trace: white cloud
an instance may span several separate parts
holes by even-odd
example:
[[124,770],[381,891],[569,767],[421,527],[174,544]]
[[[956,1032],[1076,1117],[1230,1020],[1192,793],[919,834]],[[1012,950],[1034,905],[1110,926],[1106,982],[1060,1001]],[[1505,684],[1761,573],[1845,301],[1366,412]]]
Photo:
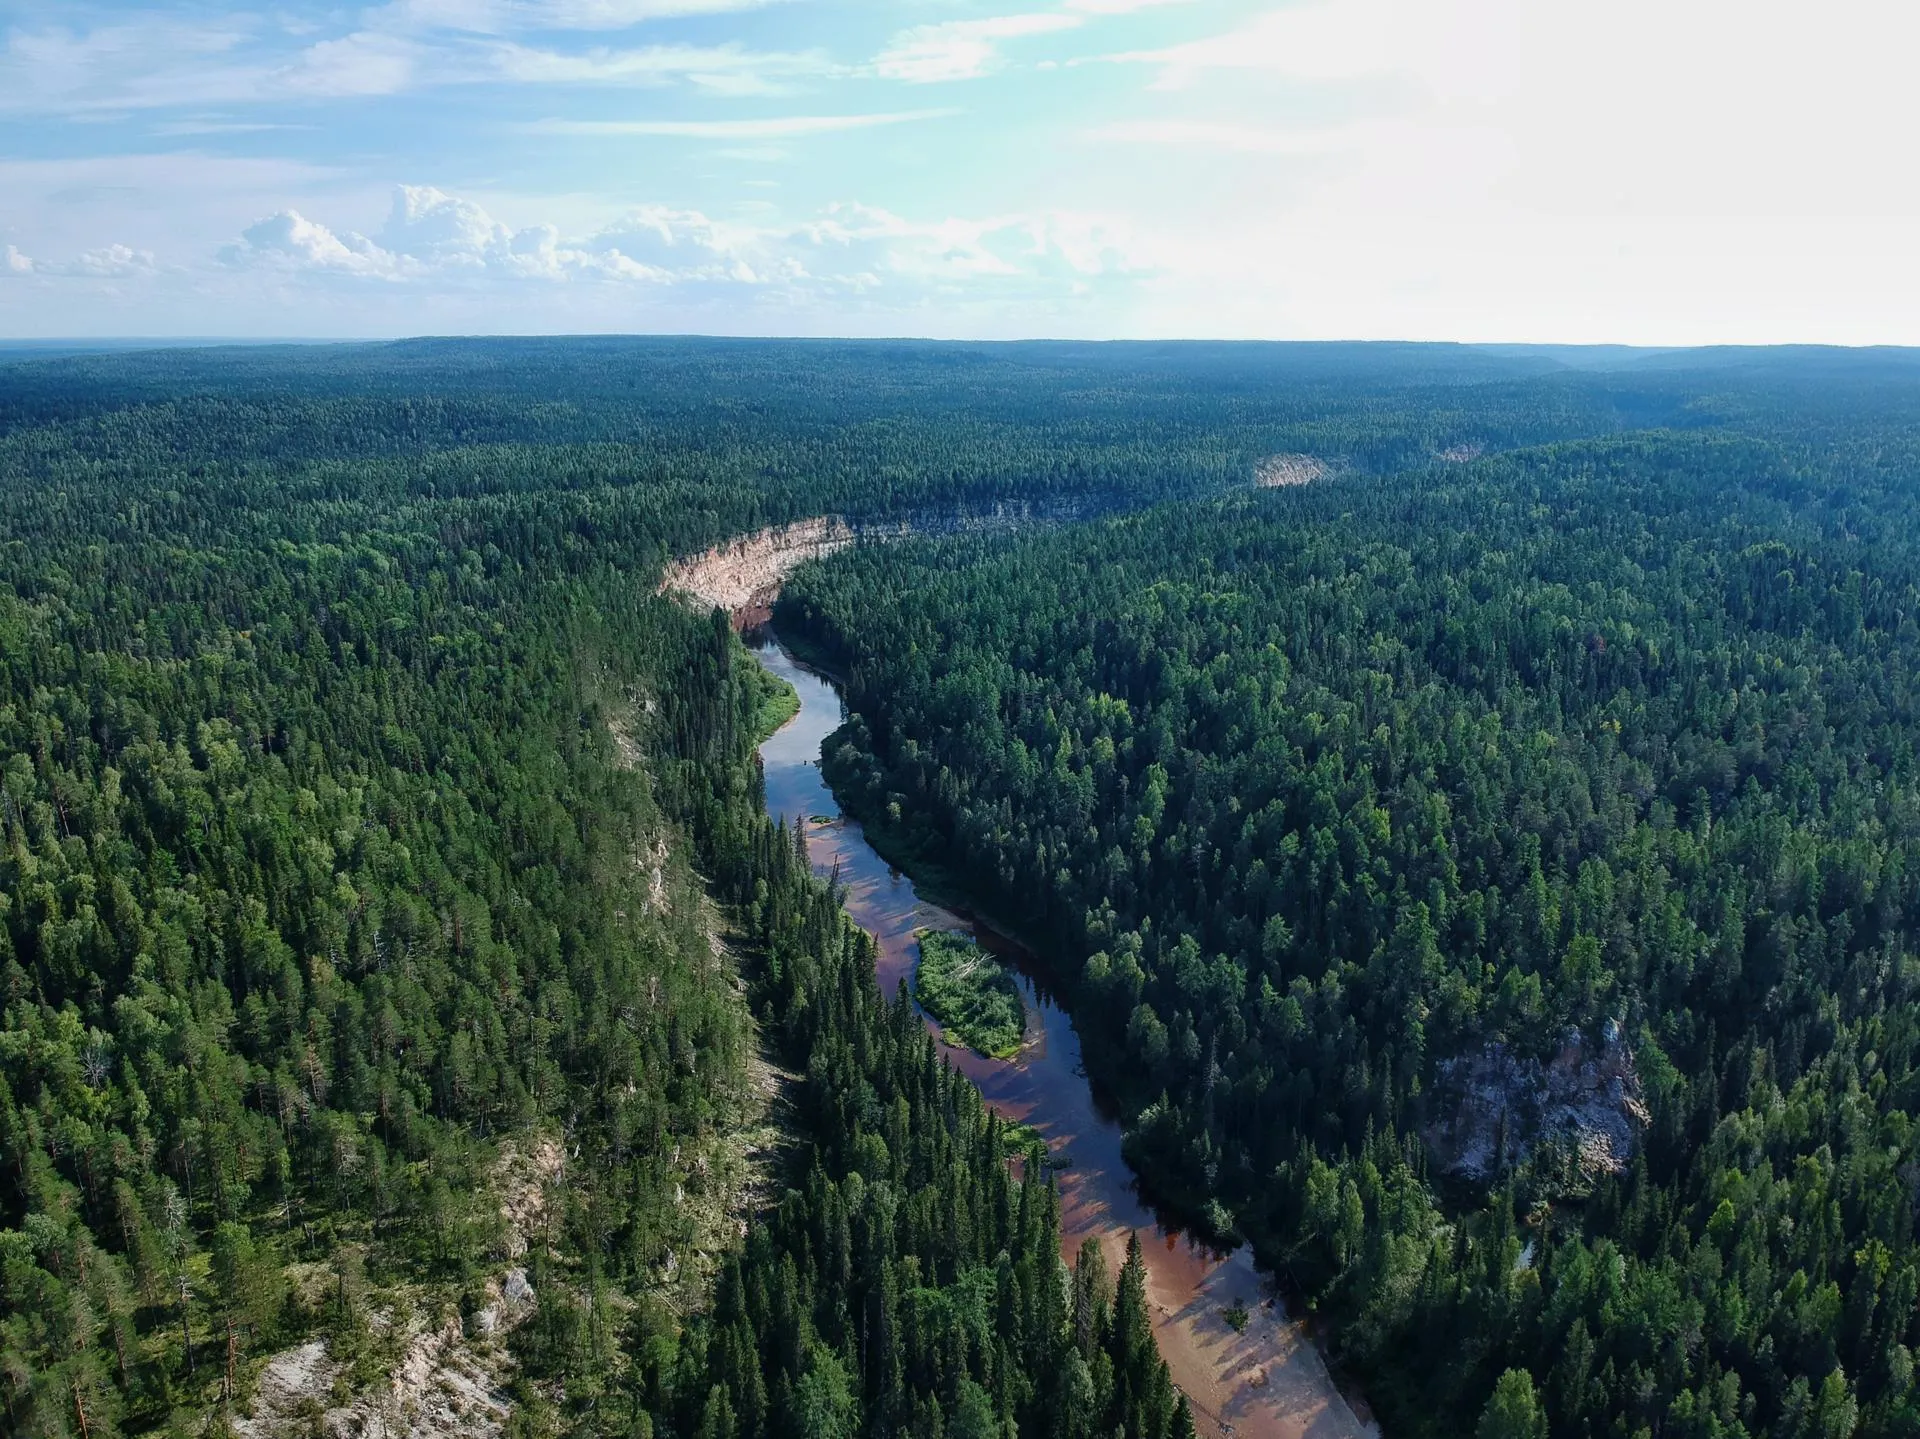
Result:
[[[23,113],[110,122],[150,110],[146,133],[222,134],[255,118],[254,103],[310,105],[315,133],[285,137],[284,152],[338,160],[329,166],[184,153],[91,155],[70,131],[53,160],[0,160],[8,238],[39,279],[8,287],[8,326],[126,328],[205,330],[201,296],[228,296],[228,331],[369,332],[514,323],[525,330],[668,325],[752,331],[1198,333],[1648,340],[1920,338],[1920,180],[1905,138],[1920,132],[1920,92],[1906,73],[1920,44],[1920,11],[1871,0],[1832,0],[1815,10],[1777,0],[1618,0],[1608,9],[1513,0],[1236,0],[1178,16],[1138,0],[1004,0],[856,7],[873,30],[800,28],[816,11],[779,16],[788,37],[759,52],[746,23],[619,32],[660,15],[747,8],[730,0],[347,0],[295,33],[277,12],[223,0],[176,0],[179,23],[124,19],[152,6],[43,3],[0,29],[0,128],[20,131],[14,155],[43,142]],[[804,139],[954,114],[905,106],[947,95],[822,96],[775,106],[662,106],[654,96],[568,93],[662,86],[749,95],[829,81],[957,79],[1044,57],[1106,67],[968,116],[967,122],[804,145]],[[447,173],[496,175],[483,209],[443,195],[388,220],[390,158],[428,154]],[[167,257],[149,283],[82,282],[74,257],[118,237]],[[474,86],[411,135],[391,113],[330,96]],[[641,182],[636,161],[682,206],[608,219]],[[594,136],[657,136],[701,145],[589,146]],[[783,218],[729,208],[745,194],[780,198]],[[261,155],[284,147],[271,135],[233,147]],[[922,25],[999,6],[1019,14]],[[877,207],[823,205],[851,192]],[[203,263],[226,244],[232,266]]]
[[406,37],[378,31],[361,31],[288,48],[285,38],[248,17],[236,15],[216,24],[190,24],[155,18],[76,31],[53,28],[10,31],[0,52],[0,110],[78,114],[189,106],[200,107],[300,97],[349,97],[397,93],[419,79],[428,50]]
[[652,20],[713,15],[760,8],[778,0],[397,0],[374,13],[383,24],[424,29],[452,29],[487,35],[546,30],[608,31],[628,28]]
[[203,119],[186,119],[155,124],[151,130],[154,135],[171,138],[187,138],[207,136],[253,134],[280,131],[306,130],[314,127],[284,123],[234,121],[207,118]]
[[384,249],[430,263],[461,265],[483,264],[487,256],[509,245],[513,233],[473,202],[453,197],[431,187],[402,186],[396,191],[392,211],[379,239]]
[[999,42],[1078,28],[1084,21],[1081,15],[1062,12],[1037,12],[982,19],[955,21],[913,27],[898,34],[874,62],[874,72],[883,78],[916,83],[934,83],[976,78],[990,72],[999,60]]
[[1108,58],[1157,67],[1159,88],[1184,88],[1201,76],[1213,71],[1261,71],[1299,80],[1344,80],[1399,70],[1419,60],[1425,46],[1438,46],[1443,53],[1460,48],[1461,18],[1458,7],[1422,6],[1414,0],[1322,0],[1318,2],[1268,11],[1227,32],[1163,48],[1122,53]]
[[[290,63],[276,69],[266,80],[274,89],[283,86],[301,94],[329,97],[351,97],[396,94],[410,89],[426,68],[440,59],[408,39],[376,31],[361,31],[308,46]],[[461,79],[457,70],[442,71],[442,79]]]
[[331,230],[290,210],[257,222],[221,254],[229,268],[316,278],[401,281],[439,287],[491,281],[646,285],[699,294],[753,294],[790,303],[838,296],[918,304],[937,297],[1069,296],[1142,271],[1125,235],[1103,221],[1068,214],[917,222],[876,207],[837,204],[805,223],[721,221],[694,210],[641,206],[584,234],[569,237],[551,223],[511,229],[474,202],[425,187],[400,187],[387,223],[376,239]]
[[1132,14],[1152,8],[1189,3],[1193,0],[1066,0],[1058,9],[924,24],[898,32],[872,64],[871,72],[879,77],[911,83],[938,83],[979,78],[1000,68],[1003,42],[1081,29],[1091,20]]
[[[227,157],[150,150],[124,155],[71,155],[35,160],[0,158],[0,189],[8,222],[0,234],[33,260],[36,273],[51,281],[118,271],[130,276],[146,267],[141,252],[167,257],[165,266],[154,261],[155,284],[140,287],[141,299],[184,285],[182,277],[193,269],[192,257],[205,257],[261,215],[284,208],[291,197],[328,197],[328,203],[365,203],[365,192],[329,168],[278,159]],[[71,296],[83,286],[52,283],[34,289]],[[119,333],[139,317],[129,309],[121,317]],[[49,313],[57,326],[63,312],[49,299]],[[109,242],[122,241],[127,255],[117,257]],[[387,194],[384,186],[374,192],[376,205]],[[77,257],[96,252],[84,265]]]
[[519,83],[641,85],[686,81],[714,93],[736,95],[780,93],[783,78],[833,75],[836,67],[821,53],[753,52],[737,45],[707,46],[654,46],[621,50],[599,48],[576,54],[531,48],[513,43],[500,43],[485,51],[485,62],[498,78]]
[[1175,119],[1157,119],[1114,122],[1088,130],[1087,139],[1123,144],[1196,147],[1216,153],[1252,153],[1282,155],[1319,155],[1355,144],[1355,127],[1308,129],[1271,128],[1228,122]]
[[1131,274],[1143,268],[1129,255],[1126,237],[1109,225],[1083,217],[1048,215],[919,222],[870,205],[837,205],[818,220],[794,229],[790,240],[813,260],[810,269],[864,289],[890,280],[910,282],[914,288],[965,286],[984,281],[1060,281],[1076,289],[1097,278]]
[[[295,36],[244,16],[198,25],[155,19],[76,30],[53,27],[8,32],[0,43],[0,112],[83,115],[191,106],[197,109],[299,99],[321,100],[392,95],[425,88],[497,84],[621,86],[684,83],[721,95],[777,94],[781,80],[848,73],[819,52],[757,52],[738,44],[608,47],[569,50],[507,38],[507,32],[547,27],[518,25],[412,26],[390,8],[368,14],[359,28],[334,36]],[[230,122],[183,123],[173,134],[229,133],[240,128]],[[559,20],[586,21],[600,9],[556,9]],[[462,7],[449,0],[440,7],[451,14]],[[520,6],[512,14],[524,20],[532,11]]]
[[722,140],[747,140],[795,137],[852,130],[947,117],[959,113],[951,109],[927,109],[910,111],[848,115],[791,116],[738,120],[686,121],[584,121],[546,120],[527,127],[537,133],[588,136],[656,136]]
[[[1220,35],[1111,59],[1151,67],[1155,89],[1184,93],[1173,123],[1251,126],[1281,98],[1321,97],[1362,120],[1351,162],[1320,197],[1336,213],[1591,215],[1612,224],[1623,216],[1920,214],[1920,183],[1895,139],[1920,129],[1920,94],[1908,81],[1908,58],[1920,45],[1920,13],[1867,0],[1831,0],[1815,15],[1789,0],[1618,0],[1604,12],[1516,0],[1320,0],[1272,10]],[[1315,147],[1311,132],[1287,139],[1277,124],[1265,148],[1276,154]]]
[[1077,13],[1096,16],[1105,16],[1131,14],[1150,9],[1193,3],[1193,0],[1067,0],[1065,9]]
[[229,57],[249,41],[254,27],[246,21],[199,24],[154,18],[99,26],[84,32],[55,27],[10,30],[0,51],[0,109],[16,111],[83,111],[111,106],[123,109],[170,105],[219,103],[251,92],[253,85],[235,86]]
[[263,219],[245,230],[239,242],[222,252],[222,258],[234,265],[277,268],[292,271],[328,271],[357,275],[397,277],[397,258],[358,234],[349,231],[338,234],[290,209]]
[[0,248],[0,279],[36,276],[49,278],[110,279],[142,278],[156,275],[159,270],[153,252],[115,243],[86,250],[66,261],[36,261],[12,243]]
[[375,240],[350,231],[334,231],[289,209],[246,228],[239,241],[220,252],[228,267],[311,275],[444,282],[464,279],[591,279],[662,282],[709,277],[724,272],[728,255],[715,226],[698,214],[644,209],[581,239],[565,240],[556,225],[542,224],[515,230],[495,219],[480,205],[430,187],[399,186],[388,219]]
[[71,275],[94,278],[126,278],[153,275],[156,270],[155,257],[150,251],[136,250],[123,244],[114,244],[85,251],[73,261],[59,268],[59,272]]
[[1815,11],[1774,0],[1620,0],[1605,10],[1508,0],[1312,0],[1259,14],[1220,35],[1116,58],[1142,69],[1157,93],[1087,133],[1137,150],[1124,157],[1160,205],[1154,248],[1168,262],[1133,319],[1137,329],[1274,335],[1628,341],[1659,343],[1912,340],[1920,319],[1910,260],[1920,232],[1920,177],[1906,161],[1903,138],[1920,131],[1920,93],[1903,77],[1920,38],[1920,12],[1859,0],[1834,0]]

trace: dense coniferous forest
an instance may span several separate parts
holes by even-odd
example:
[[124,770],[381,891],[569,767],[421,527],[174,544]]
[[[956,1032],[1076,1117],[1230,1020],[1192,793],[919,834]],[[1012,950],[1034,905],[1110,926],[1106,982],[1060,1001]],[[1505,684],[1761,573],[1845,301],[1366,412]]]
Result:
[[[944,1412],[1032,1432],[1097,1411],[1141,1434],[1177,1433],[1179,1414],[1132,1309],[1117,1301],[1070,1331],[1082,1368],[1065,1363],[1046,1186],[1008,1177],[1001,1136],[873,991],[866,957],[801,870],[769,864],[750,757],[764,689],[727,629],[653,594],[662,559],[800,514],[977,508],[1008,497],[1124,495],[1151,484],[1137,438],[1089,469],[1084,413],[1015,450],[1013,419],[977,420],[952,382],[964,352],[533,343],[79,357],[0,369],[0,1001],[0,1389],[10,1430],[38,1435],[192,1431],[242,1417],[266,1356],[316,1335],[345,1371],[319,1406],[391,1372],[415,1328],[497,1310],[500,1269],[522,1251],[538,1308],[510,1334],[517,1432],[937,1432]],[[800,1075],[770,1249],[739,1249],[709,1179],[752,1106],[748,1060],[761,1043]],[[506,1171],[539,1150],[556,1156],[533,1236],[502,1211]],[[695,859],[732,910],[752,999],[714,956]],[[1187,485],[1211,484],[1230,466],[1211,436],[1183,452]],[[984,416],[1014,387],[1000,372],[971,396]],[[826,1406],[796,1430],[781,1384]],[[960,439],[986,427],[1001,451]]]
[[[805,515],[920,521],[1003,508],[1140,516],[987,542],[861,550],[812,574],[785,618],[852,671],[858,718],[832,769],[896,841],[1017,896],[1020,921],[1057,938],[1093,1060],[1128,1106],[1136,1162],[1196,1216],[1250,1234],[1317,1304],[1398,1431],[1910,1433],[1915,1291],[1910,833],[1913,556],[1904,360],[1741,354],[1583,372],[1548,354],[1423,347],[813,345],[659,340],[483,342],[89,355],[0,363],[0,1411],[23,1436],[307,1432],[440,1334],[487,1355],[511,1412],[468,1415],[518,1436],[1183,1435],[1192,1422],[1154,1353],[1140,1267],[1062,1266],[1049,1173],[950,1071],[759,793],[752,752],[772,697],[723,619],[655,594],[666,559]],[[1520,1057],[1614,1023],[1632,1048],[1651,1121],[1626,1173],[1593,1178],[1548,1144],[1479,1185],[1450,1185],[1425,1150],[1446,1062],[1499,1039]],[[323,1343],[327,1379],[297,1412],[254,1411],[269,1358]],[[1254,499],[1246,487],[1268,456],[1313,456],[1328,478]]]
[[[1920,989],[1915,671],[1920,659],[1920,462],[1911,397],[1888,393],[1876,407],[1822,393],[1744,396],[1749,432],[1641,433],[1174,508],[1042,536],[869,547],[805,569],[787,589],[777,621],[847,675],[854,719],[829,747],[829,777],[895,854],[935,867],[1043,941],[1069,987],[1090,1063],[1130,1116],[1129,1155],[1157,1193],[1221,1236],[1247,1235],[1322,1315],[1392,1432],[1823,1436],[1915,1434]],[[1524,1089],[1584,1060],[1623,1077],[1632,1152],[1595,1164],[1570,1133],[1494,1133],[1495,1163],[1450,1164],[1474,1085]]]
[[778,1051],[802,1073],[794,1130],[807,1149],[785,1198],[728,1262],[704,1322],[687,1327],[675,1359],[654,1373],[645,1397],[681,1433],[703,1436],[961,1436],[1118,1434],[1143,1439],[1193,1435],[1192,1418],[1156,1353],[1137,1242],[1115,1283],[1096,1244],[1079,1257],[1070,1284],[1061,1265],[1057,1204],[1040,1149],[1025,1154],[968,1082],[944,1063],[904,991],[886,1002],[874,983],[873,940],[849,924],[832,887],[811,876],[801,831],[750,815],[722,880],[760,960],[758,994]]

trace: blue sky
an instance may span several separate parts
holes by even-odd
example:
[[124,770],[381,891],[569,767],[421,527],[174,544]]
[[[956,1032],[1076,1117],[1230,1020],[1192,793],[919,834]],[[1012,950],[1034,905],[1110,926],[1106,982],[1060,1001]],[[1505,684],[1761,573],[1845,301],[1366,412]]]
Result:
[[1673,343],[1802,340],[1920,343],[1919,90],[1906,74],[1920,27],[1884,0],[1611,0],[1013,0],[396,0],[364,5],[0,1],[0,335],[316,335],[633,330],[824,334],[1377,337]]

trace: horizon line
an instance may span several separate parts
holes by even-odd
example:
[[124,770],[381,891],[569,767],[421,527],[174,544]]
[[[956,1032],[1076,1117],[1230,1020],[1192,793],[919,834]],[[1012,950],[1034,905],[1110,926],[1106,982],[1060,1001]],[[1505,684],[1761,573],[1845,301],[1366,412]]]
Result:
[[1791,349],[1827,350],[1852,353],[1920,351],[1920,342],[1803,340],[1664,342],[1611,340],[1482,340],[1388,337],[1260,337],[1203,335],[1091,337],[1047,334],[991,338],[905,333],[880,335],[840,334],[735,333],[722,331],[460,331],[324,336],[305,335],[109,334],[0,337],[0,350],[108,346],[132,348],[383,345],[438,341],[679,340],[840,344],[913,343],[964,346],[1001,346],[1040,344],[1101,346],[1164,345],[1273,346],[1388,346],[1510,350],[1605,350],[1668,353],[1713,350],[1765,351]]

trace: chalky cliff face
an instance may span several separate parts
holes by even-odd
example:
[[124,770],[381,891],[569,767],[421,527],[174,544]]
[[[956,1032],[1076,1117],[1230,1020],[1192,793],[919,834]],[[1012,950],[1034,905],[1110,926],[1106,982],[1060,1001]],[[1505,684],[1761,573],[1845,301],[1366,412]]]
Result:
[[679,561],[667,571],[660,588],[685,593],[706,605],[718,607],[730,613],[737,628],[746,629],[770,619],[771,607],[785,578],[800,564],[850,546],[855,539],[852,529],[839,518],[823,517],[763,530]]

